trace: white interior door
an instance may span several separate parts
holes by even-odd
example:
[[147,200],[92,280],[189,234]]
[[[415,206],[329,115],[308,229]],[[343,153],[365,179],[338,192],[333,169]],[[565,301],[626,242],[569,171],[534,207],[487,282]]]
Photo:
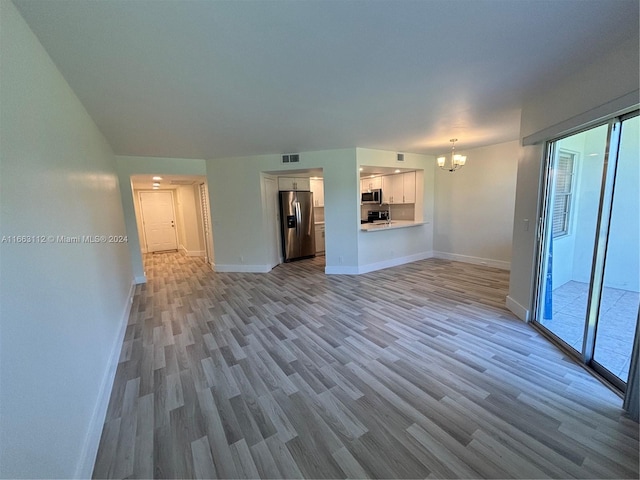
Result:
[[156,192],[140,192],[140,202],[143,220],[143,225],[147,247],[147,252],[152,252],[172,250],[177,250],[177,238],[175,224],[175,216],[173,198],[172,193],[168,191],[160,191]]

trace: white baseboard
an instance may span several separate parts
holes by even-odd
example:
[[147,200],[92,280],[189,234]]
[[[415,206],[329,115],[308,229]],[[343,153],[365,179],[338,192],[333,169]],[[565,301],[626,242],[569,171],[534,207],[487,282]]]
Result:
[[427,251],[407,256],[395,258],[361,266],[358,267],[358,274],[366,273],[387,268],[393,267],[433,257],[433,251]]
[[182,255],[190,257],[204,257],[207,253],[203,250],[195,250],[191,251],[187,249],[182,245],[180,245],[179,250]]
[[436,258],[462,262],[492,267],[504,270],[510,270],[510,262],[479,257],[470,256],[445,252],[434,251],[432,255]]
[[359,270],[357,266],[325,266],[325,274],[336,274],[355,275],[360,274]]
[[513,313],[520,319],[528,323],[530,319],[530,311],[512,298],[509,294],[506,298],[506,305],[509,310]]
[[103,378],[98,396],[97,402],[92,415],[80,460],[77,466],[75,474],[75,478],[91,478],[95,464],[96,459],[105,420],[123,344],[123,341],[127,327],[134,295],[136,282],[134,281],[131,285],[128,297],[123,308],[119,329],[111,348],[111,352],[109,357],[107,370]]
[[220,265],[222,264],[212,264],[214,271],[218,272],[237,273],[267,273],[271,270],[271,266],[267,264],[261,265],[232,264]]

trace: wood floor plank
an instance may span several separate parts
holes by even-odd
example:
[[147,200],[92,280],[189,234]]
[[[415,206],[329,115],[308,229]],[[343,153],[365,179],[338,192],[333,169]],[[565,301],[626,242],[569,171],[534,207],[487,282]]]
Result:
[[340,467],[345,473],[347,479],[366,479],[371,478],[369,475],[351,453],[346,447],[343,447],[332,453],[332,455]]
[[251,479],[256,479],[260,477],[260,474],[256,466],[250,450],[245,440],[241,439],[230,446],[231,453],[238,473],[238,478]]
[[272,436],[264,440],[280,473],[282,478],[287,479],[299,479],[304,477],[298,466],[287,447],[277,436]]
[[113,470],[115,463],[116,454],[118,447],[118,440],[120,428],[121,418],[116,418],[105,423],[103,429],[93,473],[93,478],[114,478]]
[[150,393],[139,398],[137,405],[137,420],[134,469],[133,476],[137,478],[149,478],[153,477],[153,457],[154,413],[154,395]]
[[212,457],[208,438],[205,436],[191,442],[191,450],[194,469],[194,478],[201,479],[214,479],[218,478],[217,472]]
[[638,425],[623,414],[620,398],[504,307],[509,279],[508,271],[433,258],[362,275],[324,275],[322,257],[280,265],[268,274],[212,272],[202,259],[170,253],[144,255],[148,283],[136,286],[93,474],[100,478],[638,478]]
[[229,445],[221,417],[210,389],[197,392],[198,401],[202,414],[204,420],[205,428],[212,452],[212,456],[218,475],[222,478],[237,478],[238,475],[233,458],[232,452]]
[[257,469],[259,476],[258,478],[265,479],[278,479],[283,477],[277,466],[272,454],[264,440],[263,440],[249,447]]

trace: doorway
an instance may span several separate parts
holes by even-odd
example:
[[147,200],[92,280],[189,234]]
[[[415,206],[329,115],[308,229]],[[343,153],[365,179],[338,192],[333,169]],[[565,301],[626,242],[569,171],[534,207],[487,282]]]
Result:
[[146,246],[146,252],[151,253],[161,251],[178,250],[173,194],[169,191],[158,191],[156,192],[140,192],[139,195],[143,225],[144,239]]
[[537,294],[534,322],[588,365],[624,392],[626,387],[640,301],[640,198],[638,188],[640,175],[639,140],[640,125],[638,112],[613,119],[604,124],[548,143],[542,214]]

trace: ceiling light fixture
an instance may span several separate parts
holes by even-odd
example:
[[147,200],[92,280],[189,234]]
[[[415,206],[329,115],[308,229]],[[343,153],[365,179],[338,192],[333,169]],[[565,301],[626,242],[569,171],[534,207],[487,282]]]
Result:
[[155,181],[163,180],[162,179],[162,177],[158,176],[154,176],[151,178]]
[[455,142],[459,140],[454,138],[449,140],[452,144],[451,160],[449,166],[445,166],[446,157],[442,156],[437,158],[437,164],[441,169],[446,170],[450,172],[454,172],[464,166],[466,162],[466,156],[455,154]]
[[154,184],[153,182],[153,187],[159,187],[160,185],[160,183],[155,182]]

